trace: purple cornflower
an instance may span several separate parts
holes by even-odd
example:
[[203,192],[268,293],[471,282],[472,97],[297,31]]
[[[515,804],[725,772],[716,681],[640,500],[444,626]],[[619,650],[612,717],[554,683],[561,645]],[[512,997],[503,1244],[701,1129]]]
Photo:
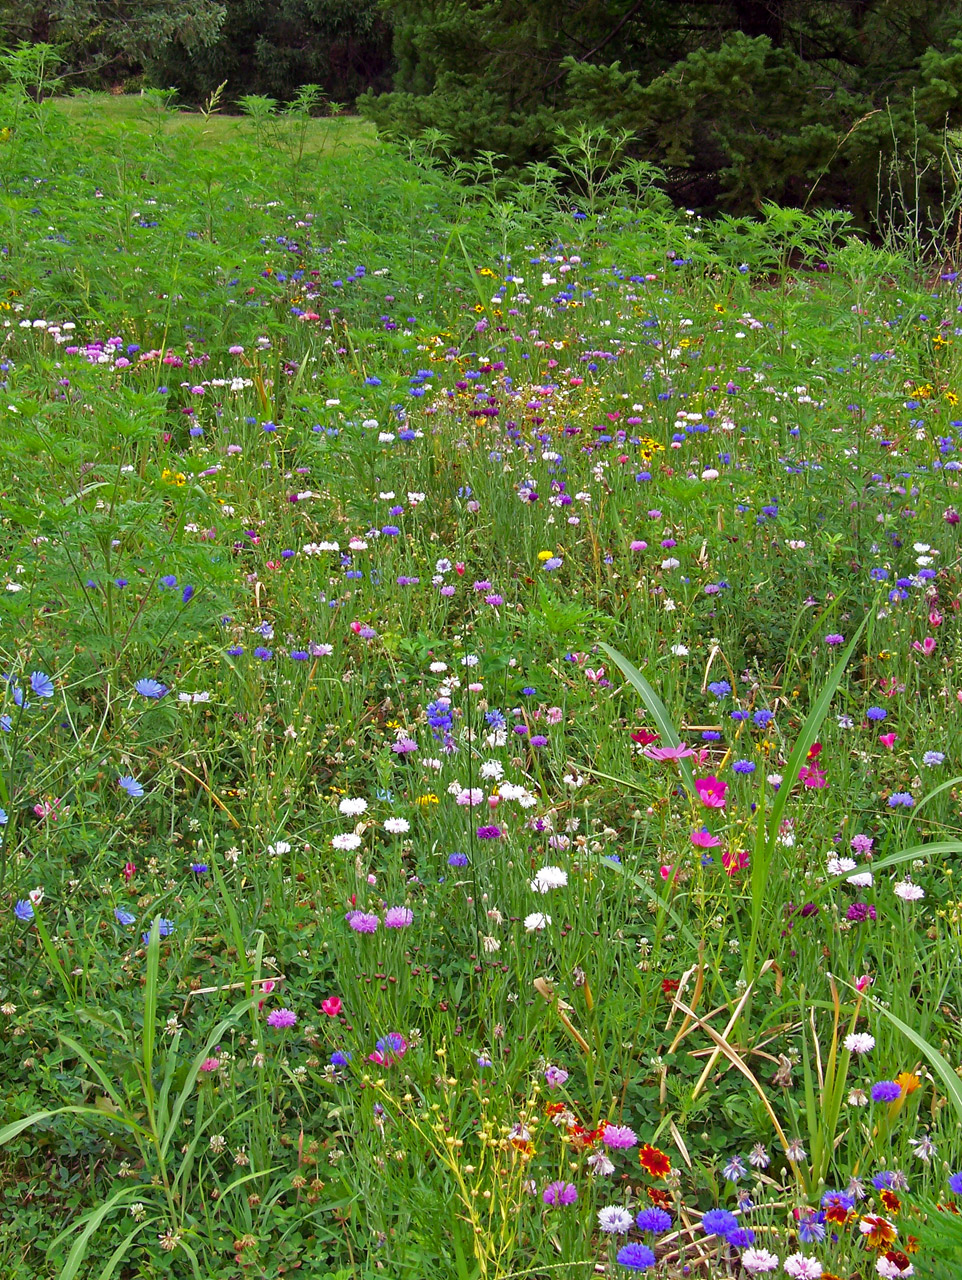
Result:
[[874,905],[859,902],[851,904],[846,912],[846,919],[853,922],[858,923],[877,919],[877,914]]
[[844,636],[837,633],[831,633],[825,636],[825,642],[827,645],[834,646],[844,643]]
[[870,1093],[873,1102],[884,1102],[889,1103],[898,1100],[902,1095],[901,1086],[895,1081],[881,1081],[872,1085]]
[[374,933],[379,925],[379,919],[377,915],[354,910],[346,914],[345,918],[350,927],[358,933]]
[[948,1185],[951,1192],[956,1195],[962,1195],[962,1173],[955,1173],[948,1178]]
[[501,838],[502,832],[501,828],[495,825],[486,825],[477,827],[476,834],[478,839],[488,840]]
[[293,1010],[282,1007],[273,1010],[268,1014],[267,1021],[267,1025],[273,1028],[280,1029],[288,1029],[294,1026],[297,1021],[297,1015]]
[[454,852],[449,855],[447,862],[450,867],[462,867],[467,866],[469,861],[467,855],[462,852]]
[[542,1195],[542,1200],[546,1205],[558,1207],[571,1205],[577,1201],[578,1195],[577,1189],[574,1184],[562,1181],[555,1181],[546,1186]]

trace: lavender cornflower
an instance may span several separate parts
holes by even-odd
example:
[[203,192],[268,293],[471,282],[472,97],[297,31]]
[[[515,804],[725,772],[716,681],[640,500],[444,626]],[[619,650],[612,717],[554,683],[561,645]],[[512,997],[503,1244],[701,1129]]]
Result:
[[293,1010],[282,1007],[273,1010],[268,1014],[267,1021],[267,1025],[273,1028],[280,1029],[288,1029],[294,1026],[297,1021],[297,1015]]

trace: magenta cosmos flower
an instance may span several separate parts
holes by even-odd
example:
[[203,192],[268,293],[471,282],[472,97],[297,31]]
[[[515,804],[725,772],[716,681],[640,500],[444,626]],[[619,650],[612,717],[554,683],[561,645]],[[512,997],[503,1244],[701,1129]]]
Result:
[[720,780],[713,774],[705,778],[695,780],[695,788],[701,801],[705,806],[713,808],[724,808],[728,784]]

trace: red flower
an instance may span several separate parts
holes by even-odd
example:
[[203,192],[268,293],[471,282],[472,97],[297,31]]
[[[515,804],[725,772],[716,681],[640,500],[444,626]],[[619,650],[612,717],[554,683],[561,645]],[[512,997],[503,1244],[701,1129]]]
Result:
[[658,739],[659,735],[644,729],[640,729],[631,733],[631,739],[643,747],[647,746],[654,742]]
[[671,1170],[671,1165],[669,1157],[659,1149],[648,1144],[642,1144],[639,1153],[639,1161],[642,1167],[651,1177],[660,1179],[666,1177]]

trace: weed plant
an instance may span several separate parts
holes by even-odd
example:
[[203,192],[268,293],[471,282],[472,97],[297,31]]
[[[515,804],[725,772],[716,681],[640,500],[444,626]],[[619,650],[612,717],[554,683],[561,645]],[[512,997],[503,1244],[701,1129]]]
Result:
[[0,98],[2,249],[0,860],[0,1264],[6,1277],[401,1278],[584,1280],[593,1275],[846,1277],[957,1275],[962,1158],[960,1060],[960,553],[959,282],[951,270],[922,281],[897,254],[870,250],[834,219],[780,210],[711,224],[661,208],[642,175],[614,183],[582,169],[584,208],[564,191],[582,139],[515,193],[478,192],[440,176],[428,151],[307,146],[306,122],[253,103],[250,122],[178,121],[155,95],[132,121],[33,99],[14,76]]

